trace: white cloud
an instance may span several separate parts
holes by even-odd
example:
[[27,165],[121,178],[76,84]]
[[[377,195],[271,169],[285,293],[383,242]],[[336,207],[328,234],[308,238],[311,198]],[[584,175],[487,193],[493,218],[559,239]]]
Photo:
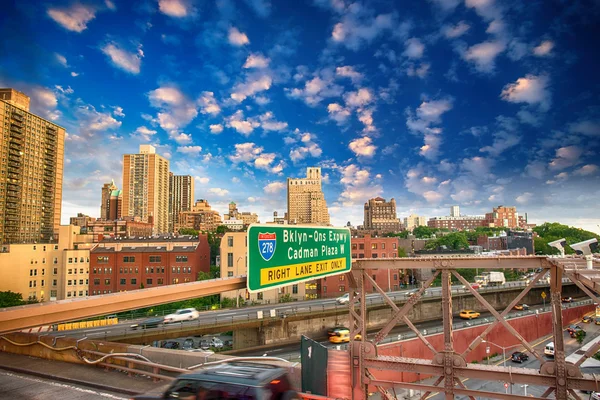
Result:
[[330,97],[339,97],[343,92],[343,87],[334,83],[334,73],[330,70],[321,70],[311,79],[305,82],[304,88],[300,89],[301,88],[286,89],[289,97],[294,98],[301,99],[309,106],[313,107],[320,103],[324,99]]
[[139,74],[140,71],[141,61],[144,55],[140,45],[135,53],[128,52],[120,47],[117,43],[112,42],[107,44],[101,49],[104,54],[107,55],[115,66],[131,74]]
[[219,124],[211,124],[209,127],[212,134],[220,134],[223,130],[223,125]]
[[461,169],[469,173],[474,177],[482,179],[488,178],[491,174],[491,169],[494,163],[495,162],[491,159],[483,157],[464,158],[461,163]]
[[200,146],[180,146],[177,148],[177,152],[180,153],[191,155],[198,155],[202,151],[202,147]]
[[344,66],[340,67],[336,67],[336,75],[344,77],[350,78],[352,82],[356,84],[362,80],[364,76],[359,72],[354,69],[354,67],[350,66]]
[[462,55],[463,59],[474,64],[476,70],[482,73],[492,73],[495,69],[495,60],[497,56],[505,50],[506,46],[503,41],[486,41],[469,47]]
[[242,102],[248,97],[253,95],[259,92],[265,91],[270,89],[272,82],[272,78],[267,74],[260,74],[248,76],[245,82],[236,84],[230,97],[234,100],[238,102]]
[[276,154],[272,153],[263,153],[264,148],[256,145],[255,143],[248,142],[246,143],[235,144],[235,153],[229,156],[229,158],[234,164],[243,163],[254,166],[259,169],[262,169],[275,174],[280,174],[285,166],[284,162],[275,163]]
[[296,143],[296,141],[300,141],[301,145],[294,147],[290,152],[290,159],[295,163],[310,156],[313,157],[320,157],[322,154],[322,150],[318,144],[314,142],[315,135],[307,132],[303,133],[298,129],[294,130],[294,135],[298,138],[289,138],[291,143]]
[[544,57],[553,55],[551,54],[553,47],[554,49],[554,44],[551,40],[546,40],[541,43],[533,49],[533,54],[539,57]]
[[432,64],[428,63],[423,63],[418,67],[417,67],[411,63],[408,67],[406,71],[407,75],[412,77],[413,75],[422,79],[426,77]]
[[537,116],[525,109],[521,109],[517,114],[518,117],[521,122],[524,123],[534,126],[539,126],[541,122],[539,116]]
[[159,10],[164,14],[172,17],[181,18],[186,17],[192,13],[192,8],[189,2],[185,0],[159,0]]
[[231,179],[232,183],[239,183],[242,181],[239,178],[235,177],[234,177]]
[[533,193],[527,192],[524,193],[515,198],[515,201],[519,204],[528,204],[534,197]]
[[70,67],[69,66],[67,62],[66,57],[58,53],[54,53],[56,59],[58,63],[62,66],[66,68]]
[[551,94],[548,87],[549,85],[549,78],[545,75],[536,76],[532,75],[527,75],[526,77],[520,78],[514,83],[508,84],[504,87],[500,96],[505,101],[516,103],[526,103],[530,105],[539,105],[540,109],[545,111],[549,109],[551,102]]
[[268,97],[264,96],[256,96],[255,95],[254,100],[258,105],[262,106],[266,105],[270,103],[270,99]]
[[68,30],[76,32],[81,32],[87,28],[87,23],[94,19],[96,11],[94,7],[77,3],[68,8],[49,8],[46,13],[56,22]]
[[263,188],[263,189],[266,194],[276,194],[280,192],[286,188],[286,184],[282,182],[272,182],[268,184]]
[[583,153],[583,148],[576,146],[565,146],[567,147],[562,147],[556,150],[555,158],[549,163],[549,168],[553,170],[560,170],[579,164],[581,161],[581,157]]
[[113,113],[115,116],[124,117],[125,117],[125,115],[123,111],[123,108],[119,106],[114,106],[113,109]]
[[157,115],[157,120],[162,129],[170,133],[171,136],[180,142],[189,143],[192,139],[186,134],[178,132],[178,130],[188,125],[198,114],[196,103],[185,96],[177,87],[168,84],[149,92],[148,95],[151,105],[160,110]]
[[135,135],[139,136],[142,140],[147,141],[151,141],[153,136],[158,132],[156,130],[152,130],[144,126],[140,126],[134,131],[134,135]]
[[73,72],[71,72],[71,76],[74,77],[75,77],[79,76],[79,73]]
[[60,111],[56,110],[58,103],[57,96],[55,92],[48,88],[40,86],[36,86],[30,89],[31,107],[32,112],[52,121],[57,120],[61,115]]
[[526,167],[524,173],[525,176],[533,177],[539,179],[543,179],[546,173],[547,169],[546,163],[539,161],[530,161]]
[[259,127],[260,123],[253,119],[252,118],[244,119],[243,111],[238,109],[234,114],[230,116],[225,119],[227,127],[234,129],[239,133],[243,135],[248,136],[252,133],[254,129]]
[[465,6],[468,8],[474,8],[477,14],[481,16],[485,20],[498,20],[502,18],[502,12],[494,0],[465,0]]
[[247,4],[251,7],[258,16],[262,18],[265,18],[269,16],[271,11],[271,4],[270,0],[245,0]]
[[574,133],[582,134],[587,136],[596,137],[600,137],[600,120],[591,120],[581,120],[577,122],[569,124],[569,132]]
[[576,170],[574,172],[575,175],[586,176],[591,175],[597,173],[599,169],[597,165],[589,164],[587,164]]
[[364,109],[366,108],[362,108],[357,110],[358,118],[361,123],[363,123],[364,127],[363,132],[366,134],[378,131],[374,125],[374,121],[372,115],[374,111],[372,108]]
[[344,189],[340,195],[339,200],[344,207],[348,207],[358,205],[363,205],[366,199],[378,196],[383,193],[383,188],[378,184],[374,184],[370,172],[366,169],[362,169],[353,163],[345,167],[341,167],[341,172],[342,176],[340,182],[345,186]]
[[414,59],[418,59],[422,57],[424,52],[425,47],[423,43],[417,38],[411,38],[405,41],[405,49],[403,54],[409,58]]
[[468,25],[465,21],[461,21],[454,26],[450,26],[446,25],[442,27],[442,32],[446,38],[450,38],[451,39],[459,37],[463,35],[470,29],[470,25]]
[[115,119],[110,112],[103,113],[97,111],[92,105],[86,105],[77,107],[76,113],[80,128],[80,131],[87,131],[89,136],[91,136],[95,133],[99,132],[103,132],[120,128],[122,122]]
[[214,116],[220,113],[221,109],[214,97],[214,92],[204,91],[201,95],[198,100],[201,110],[201,114],[210,114]]
[[327,108],[330,118],[335,121],[340,125],[343,125],[351,114],[351,112],[337,103],[330,103]]
[[202,185],[208,184],[210,182],[210,178],[206,177],[195,176],[195,180],[201,184]]
[[263,56],[262,54],[258,53],[251,53],[247,58],[243,66],[243,68],[255,68],[259,69],[268,67],[269,63],[270,63],[270,59]]
[[464,203],[473,199],[476,197],[477,193],[475,190],[469,189],[465,189],[467,190],[461,190],[456,193],[451,195],[450,197],[457,202],[462,203]]
[[114,3],[110,0],[105,0],[105,4],[110,10],[115,11],[116,9],[116,7]]
[[268,131],[281,131],[285,130],[288,126],[288,122],[282,122],[274,120],[274,117],[272,112],[269,111],[259,116],[260,124],[263,130]]
[[[69,85],[66,89],[59,85],[55,85],[55,89],[59,92],[65,95],[74,93],[74,91]],[[117,115],[117,113],[114,114]],[[124,116],[124,115],[125,114],[121,115]]]
[[370,158],[374,156],[377,146],[373,145],[370,137],[366,136],[364,137],[355,139],[349,143],[349,147],[357,156],[362,157]]
[[354,108],[358,107],[362,107],[374,101],[374,97],[371,91],[367,88],[361,88],[355,92],[349,92],[344,95],[344,99],[347,106]]
[[494,140],[492,146],[486,146],[480,149],[480,152],[487,152],[492,156],[497,157],[506,150],[519,144],[521,140],[521,137],[513,133],[504,131],[494,132]]
[[365,9],[356,2],[349,7],[350,11],[343,16],[341,21],[334,26],[331,37],[333,42],[342,44],[349,49],[356,51],[365,44],[369,43],[387,31],[391,32],[399,26],[393,14],[380,14],[373,18]]
[[427,191],[422,194],[422,195],[428,203],[434,204],[438,203],[442,200],[444,196],[440,193],[435,191]]
[[438,158],[439,154],[439,149],[441,142],[440,136],[434,133],[435,134],[424,134],[424,144],[425,145],[421,146],[419,154],[427,159],[434,161]]
[[237,46],[239,47],[250,43],[248,38],[246,34],[241,32],[235,27],[231,27],[229,30],[228,35],[228,40],[231,45]]
[[219,197],[223,197],[228,195],[229,193],[229,191],[225,189],[219,188],[210,188],[208,191],[213,194]]
[[423,101],[417,109],[416,114],[417,119],[409,109],[406,123],[407,127],[413,132],[423,133],[424,137],[424,144],[420,149],[420,155],[430,160],[434,160],[438,158],[441,141],[441,137],[442,129],[431,126],[441,122],[441,116],[453,107],[453,98],[446,98],[441,100]]

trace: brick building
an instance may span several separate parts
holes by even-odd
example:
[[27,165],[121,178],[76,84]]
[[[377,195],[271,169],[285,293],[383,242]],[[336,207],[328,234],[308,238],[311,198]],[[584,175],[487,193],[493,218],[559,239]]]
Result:
[[473,230],[478,227],[486,226],[486,220],[484,216],[459,216],[455,217],[451,216],[444,216],[440,217],[433,217],[428,220],[427,225],[428,227],[436,229],[446,228],[452,231]]
[[504,232],[499,236],[488,237],[484,235],[477,237],[477,244],[487,251],[515,250],[524,249],[524,254],[531,255],[535,255],[535,249],[533,235],[531,232],[514,231],[510,231],[505,235]]
[[502,227],[513,228],[518,227],[518,215],[516,207],[507,207],[501,205],[492,209],[494,210],[490,213],[486,213],[485,219],[486,221],[486,226],[493,227]]
[[[396,258],[398,254],[398,238],[392,237],[372,237],[368,234],[363,237],[355,237],[351,238],[352,259],[374,258]],[[317,291],[320,298],[338,297],[348,292],[349,288],[346,274],[318,279],[317,284]],[[369,274],[383,290],[388,291],[399,290],[400,284],[406,282],[407,277],[403,270],[383,270],[377,270],[369,271]],[[370,292],[374,291],[372,286],[368,281],[364,284]]]
[[177,237],[153,238],[142,241],[134,239],[113,239],[100,242],[98,246],[91,251],[90,258],[90,266],[89,295],[95,295],[196,281],[199,271],[210,273],[210,250],[206,234],[198,237]]

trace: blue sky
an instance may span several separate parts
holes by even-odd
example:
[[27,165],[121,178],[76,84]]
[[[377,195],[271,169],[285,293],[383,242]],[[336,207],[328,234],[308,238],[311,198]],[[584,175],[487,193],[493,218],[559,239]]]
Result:
[[171,161],[172,172],[196,177],[196,198],[205,198],[222,213],[232,199],[244,211],[256,211],[264,222],[286,209],[286,178],[303,176],[307,166],[321,166],[325,177],[324,190],[334,225],[362,224],[364,201],[374,196],[397,199],[399,218],[414,213],[427,216],[448,215],[450,205],[460,204],[462,214],[483,214],[498,205],[514,205],[533,222],[556,221],[600,232],[597,204],[600,197],[600,116],[598,66],[600,62],[597,40],[600,35],[600,2],[571,0],[525,1],[463,0],[391,1],[312,0],[296,1],[254,0],[18,1],[0,16],[0,86],[14,87],[31,95],[33,111],[67,128],[62,222],[79,212],[98,216],[101,184],[112,179],[120,186],[122,154],[137,152],[139,144],[149,143]]

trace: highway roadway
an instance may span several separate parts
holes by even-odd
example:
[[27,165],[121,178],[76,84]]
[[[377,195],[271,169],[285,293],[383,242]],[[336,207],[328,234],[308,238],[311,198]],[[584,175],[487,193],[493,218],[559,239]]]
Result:
[[[258,313],[262,311],[264,318],[268,318],[273,311],[275,317],[299,313],[305,313],[346,308],[348,305],[339,305],[334,298],[285,303],[278,303],[246,307],[235,309],[226,309],[201,312],[198,320],[162,325],[156,328],[148,328],[155,332],[159,330],[171,331],[180,329],[184,326],[191,326],[196,325],[201,326],[240,322],[248,320],[258,319]],[[139,330],[132,329],[131,325],[144,319],[125,321],[112,326],[63,331],[52,331],[43,335],[74,337],[78,339],[85,338],[103,340],[108,340],[112,337],[121,336],[129,334],[139,333]],[[397,302],[409,299],[408,293],[416,289],[410,289],[386,293]],[[367,306],[382,304],[385,300],[377,293],[366,294]],[[430,287],[422,298],[441,297],[441,287]],[[523,281],[507,282],[507,284],[499,287],[500,288],[523,287],[527,284]],[[462,285],[455,285],[451,288],[455,294],[467,292]],[[479,292],[496,290],[499,288],[481,288]]]

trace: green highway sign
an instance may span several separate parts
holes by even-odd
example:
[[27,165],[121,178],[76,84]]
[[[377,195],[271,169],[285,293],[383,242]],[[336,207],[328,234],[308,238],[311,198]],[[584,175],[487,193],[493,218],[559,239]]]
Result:
[[263,225],[253,224],[248,228],[247,257],[248,262],[247,285],[249,292],[257,292],[310,280],[321,277],[345,273],[351,270],[351,252],[350,245],[351,237],[349,228],[336,228],[313,226],[283,225]]

